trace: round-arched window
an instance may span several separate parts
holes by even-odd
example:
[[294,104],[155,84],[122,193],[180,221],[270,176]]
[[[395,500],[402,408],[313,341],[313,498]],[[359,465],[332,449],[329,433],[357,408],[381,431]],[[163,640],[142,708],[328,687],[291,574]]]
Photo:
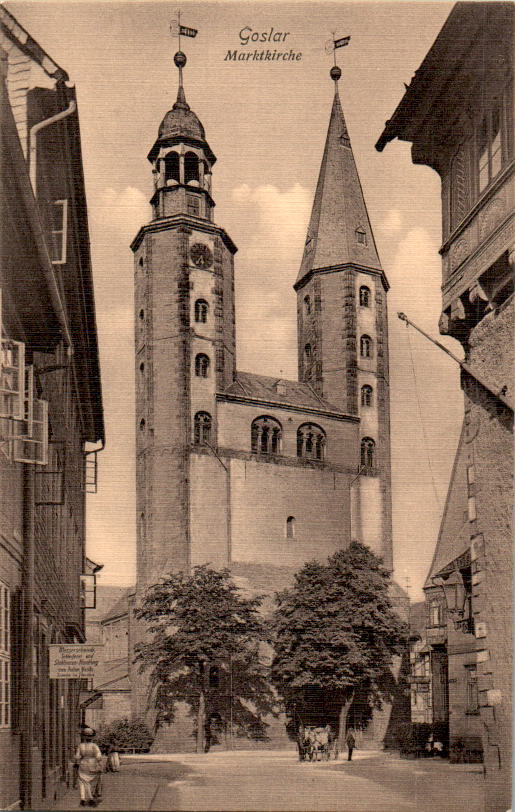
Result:
[[198,157],[195,153],[191,152],[187,152],[185,155],[184,165],[185,171],[185,183],[187,184],[193,181],[199,181],[199,161]]
[[208,302],[202,299],[198,299],[195,303],[195,321],[198,323],[206,323],[208,314],[209,308]]
[[273,418],[266,416],[262,416],[254,420],[251,427],[251,448],[253,453],[270,454],[280,454],[282,442],[282,428],[280,423]]
[[172,181],[180,182],[180,166],[178,153],[172,151],[167,154],[164,159],[165,171],[165,183]]
[[196,355],[195,362],[195,373],[197,377],[207,378],[209,375],[210,360],[208,356],[201,353]]
[[371,299],[371,294],[370,289],[366,286],[361,286],[359,290],[359,300],[360,306],[365,307],[370,307]]
[[200,411],[195,414],[194,421],[194,442],[198,444],[211,442],[212,419],[210,414],[204,411]]
[[372,353],[373,343],[371,338],[367,335],[362,335],[360,339],[360,351],[361,357],[366,358],[372,358]]
[[364,385],[361,389],[361,405],[366,407],[372,406],[373,398],[373,390],[372,386],[368,385]]
[[364,437],[361,441],[361,466],[369,469],[374,467],[375,457],[375,442],[372,438]]
[[308,423],[300,426],[297,431],[297,456],[302,457],[324,461],[326,448],[326,435],[324,430],[319,425]]
[[288,516],[286,523],[286,538],[295,538],[295,516]]

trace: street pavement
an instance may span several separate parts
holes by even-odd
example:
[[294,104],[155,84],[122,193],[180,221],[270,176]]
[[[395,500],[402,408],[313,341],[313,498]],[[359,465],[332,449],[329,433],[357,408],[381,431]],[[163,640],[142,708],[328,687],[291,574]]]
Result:
[[[351,761],[299,763],[296,752],[292,751],[248,751],[214,752],[205,755],[185,754],[124,756],[120,773],[104,775],[104,798],[98,810],[138,810],[196,812],[417,812],[455,812],[459,806],[469,812],[484,812],[482,765],[452,765],[441,759],[404,760],[393,754],[359,750]],[[75,810],[78,806],[78,791],[73,791],[51,808],[58,810]]]

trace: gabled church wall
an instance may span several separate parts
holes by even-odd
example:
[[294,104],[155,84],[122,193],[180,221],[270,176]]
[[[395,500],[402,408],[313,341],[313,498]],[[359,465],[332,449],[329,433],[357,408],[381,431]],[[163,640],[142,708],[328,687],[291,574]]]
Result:
[[[264,405],[242,404],[218,401],[218,445],[222,448],[251,452],[251,424],[256,418],[267,415],[278,420],[282,428],[282,443],[281,456],[291,458],[302,463],[297,457],[297,430],[302,424],[311,423],[318,425],[325,431],[327,439],[325,453],[325,463],[355,471],[358,463],[357,454],[357,422],[353,420],[333,419],[322,414],[304,412],[301,408],[297,410]],[[315,466],[321,464],[314,462]]]
[[[231,480],[231,557],[236,562],[253,562],[299,568],[308,560],[315,558],[323,559],[350,543],[350,508],[349,475],[322,469],[308,469],[261,463],[258,459],[247,461],[233,458],[230,462]],[[287,517],[294,517],[294,537],[287,538]]]

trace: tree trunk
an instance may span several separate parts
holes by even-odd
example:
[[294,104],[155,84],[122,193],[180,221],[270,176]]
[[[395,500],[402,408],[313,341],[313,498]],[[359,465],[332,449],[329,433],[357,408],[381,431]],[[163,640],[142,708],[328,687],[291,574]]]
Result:
[[199,699],[199,705],[197,719],[197,732],[196,753],[204,753],[205,749],[205,723],[206,719],[205,706],[205,694],[203,689],[201,689]]
[[343,702],[340,712],[339,719],[339,724],[338,747],[340,753],[342,753],[346,745],[346,728],[347,716],[354,697],[354,690],[345,702]]

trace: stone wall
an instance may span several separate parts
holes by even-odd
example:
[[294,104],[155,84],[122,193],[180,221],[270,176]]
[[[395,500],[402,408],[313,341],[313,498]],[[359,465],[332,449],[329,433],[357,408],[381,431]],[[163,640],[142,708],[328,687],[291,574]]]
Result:
[[[488,810],[506,810],[510,804],[511,769],[512,619],[512,534],[513,414],[471,377],[464,373],[462,382],[465,394],[465,414],[469,460],[474,470],[474,481],[468,493],[473,501],[476,518],[472,523],[473,595],[478,652],[477,656],[481,718],[484,727],[485,767],[488,786]],[[489,314],[471,331],[469,339],[469,363],[494,389],[501,390],[513,401],[513,295],[500,309]]]

